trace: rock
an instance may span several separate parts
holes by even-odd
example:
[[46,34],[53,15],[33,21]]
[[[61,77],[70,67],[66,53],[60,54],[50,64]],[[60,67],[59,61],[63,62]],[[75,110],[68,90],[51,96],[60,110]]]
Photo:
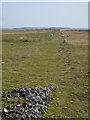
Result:
[[25,119],[26,117],[26,115],[24,113],[22,116],[22,119]]
[[65,109],[67,109],[67,107],[62,108]]
[[73,94],[70,94],[70,96],[73,96]]
[[87,112],[86,108],[85,110],[84,108],[84,112]]
[[73,101],[70,101],[71,104],[73,104]]
[[79,112],[82,113],[82,110],[80,108]]
[[25,42],[32,42],[26,39],[22,41]]
[[16,106],[19,107],[20,107],[20,103],[19,105]]
[[[49,96],[50,92],[54,92],[56,91],[56,87],[55,89],[51,86],[47,87],[49,88],[22,88],[14,90],[11,91],[6,93],[4,92],[2,93],[2,97],[10,98],[10,99],[12,98],[16,100],[17,105],[15,104],[16,105],[11,108],[8,106],[6,109],[5,107],[2,113],[2,119],[6,118],[7,119],[15,119],[22,120],[20,119],[25,120],[35,119],[39,118],[37,119],[43,118],[40,115],[45,113],[47,110],[47,105],[51,104],[49,103],[52,102],[53,98],[51,96],[50,98],[50,94]],[[9,104],[12,102],[7,103]]]
[[62,90],[63,89],[66,87],[62,86]]
[[16,118],[18,119],[19,118],[19,114],[16,114]]
[[4,112],[7,113],[9,111],[5,108],[4,107]]

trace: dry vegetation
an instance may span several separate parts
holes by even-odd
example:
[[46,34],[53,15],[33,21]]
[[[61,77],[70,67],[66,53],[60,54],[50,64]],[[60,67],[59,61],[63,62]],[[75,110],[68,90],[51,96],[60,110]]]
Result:
[[68,42],[72,44],[83,45],[88,45],[88,31],[85,31],[81,30],[83,31],[75,30],[77,31],[73,30],[71,31],[69,30],[67,31],[63,31],[63,32],[65,35],[70,34],[70,37],[68,38]]

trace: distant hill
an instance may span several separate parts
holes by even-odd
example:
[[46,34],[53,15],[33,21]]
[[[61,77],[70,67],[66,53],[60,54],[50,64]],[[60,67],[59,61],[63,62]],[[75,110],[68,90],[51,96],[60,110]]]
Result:
[[87,30],[89,29],[81,28],[76,28],[62,27],[23,27],[19,28],[4,28],[1,30]]
[[71,28],[59,27],[23,27],[21,28],[12,28],[15,30],[37,30],[35,29],[40,30],[56,30],[65,29],[69,29]]

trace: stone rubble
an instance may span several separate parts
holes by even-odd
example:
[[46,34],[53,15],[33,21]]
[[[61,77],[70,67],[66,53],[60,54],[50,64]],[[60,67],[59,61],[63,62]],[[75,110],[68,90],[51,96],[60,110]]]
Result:
[[2,120],[29,120],[44,119],[44,117],[41,117],[41,113],[42,114],[46,113],[47,109],[47,105],[50,104],[53,99],[50,95],[51,92],[55,92],[56,90],[56,88],[54,88],[51,86],[47,88],[24,88],[16,89],[6,93],[7,92],[3,92],[2,94],[2,98],[13,99],[14,101],[9,102],[15,105],[12,106],[14,107],[10,107],[10,105],[5,108],[3,108],[2,113]]

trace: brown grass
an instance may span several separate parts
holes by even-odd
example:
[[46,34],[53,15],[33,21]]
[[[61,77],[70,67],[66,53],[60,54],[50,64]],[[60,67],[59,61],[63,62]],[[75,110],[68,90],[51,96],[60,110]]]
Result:
[[63,32],[64,35],[68,35],[68,34],[71,36],[67,38],[68,42],[71,44],[76,44],[79,45],[77,44],[82,45],[87,45],[88,43],[88,31],[84,31],[80,30],[81,31],[78,30],[74,31],[76,30],[71,31],[68,30],[64,31]]

